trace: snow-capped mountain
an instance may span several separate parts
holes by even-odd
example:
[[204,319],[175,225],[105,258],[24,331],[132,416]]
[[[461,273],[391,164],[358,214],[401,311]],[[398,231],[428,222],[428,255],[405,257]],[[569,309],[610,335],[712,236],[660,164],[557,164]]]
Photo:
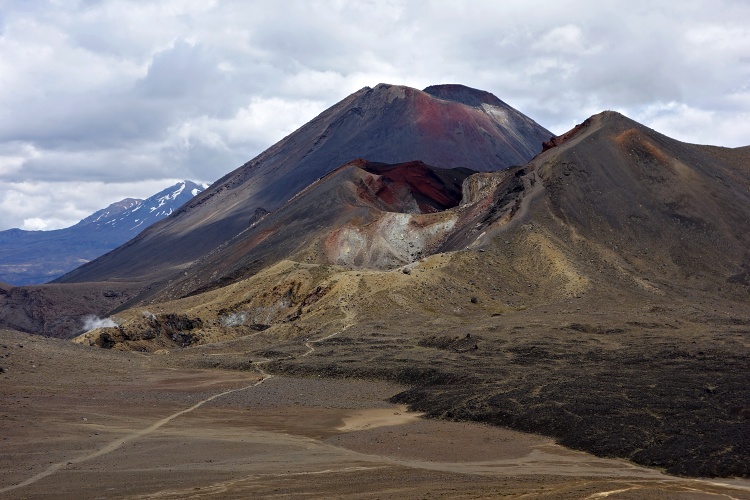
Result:
[[138,235],[141,231],[169,215],[205,188],[186,179],[144,200],[132,198],[126,198],[92,214],[71,227],[52,231],[27,231],[15,229],[0,232],[0,281],[15,285],[43,283],[53,279],[113,249]]
[[76,226],[99,223],[101,225],[115,220],[117,216],[135,208],[140,207],[144,200],[132,198],[126,198],[126,199],[116,202],[101,210],[100,210],[80,221]]
[[92,225],[98,228],[115,228],[125,231],[130,231],[132,237],[155,222],[168,216],[187,201],[202,191],[204,187],[186,180],[164,190],[145,200],[128,198],[115,203],[106,208],[96,212],[90,216],[80,221],[75,227]]

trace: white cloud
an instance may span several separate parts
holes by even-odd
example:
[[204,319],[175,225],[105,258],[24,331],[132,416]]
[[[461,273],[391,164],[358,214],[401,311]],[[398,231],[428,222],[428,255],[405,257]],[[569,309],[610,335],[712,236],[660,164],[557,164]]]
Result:
[[43,219],[36,217],[32,218],[24,219],[21,229],[32,231],[38,231],[54,229],[69,226],[65,220],[57,219]]
[[750,30],[745,23],[738,25],[733,26],[724,24],[719,25],[715,24],[695,26],[687,31],[685,39],[691,43],[693,50],[698,50],[703,53],[712,53],[721,57],[745,56],[750,49]]
[[[621,0],[554,2],[531,0],[482,1],[478,0],[388,1],[305,0],[275,1],[205,0],[38,2],[5,0],[0,19],[0,230],[19,225],[55,227],[76,220],[112,202],[115,191],[123,197],[151,195],[177,178],[211,182],[240,165],[351,92],[383,82],[422,87],[438,83],[460,83],[488,90],[558,134],[602,109],[617,109],[677,139],[733,146],[749,144],[750,76],[750,3],[731,0],[644,3]],[[152,193],[139,190],[145,185],[154,186]]]
[[269,145],[292,132],[325,109],[324,102],[305,100],[294,101],[277,98],[268,98],[254,97],[248,105],[237,110],[234,116],[220,119],[204,115],[183,122],[175,129],[174,133],[182,147],[189,149],[197,145],[202,145],[211,149],[229,151],[248,143],[254,143],[261,147]]
[[684,141],[699,144],[721,145],[728,143],[742,144],[743,141],[750,145],[750,112],[740,113],[739,118],[744,119],[739,123],[735,123],[720,111],[700,109],[673,101],[666,103],[655,103],[648,106],[643,110],[630,113],[632,117],[669,136],[679,138]]
[[547,52],[552,52],[560,54],[571,54],[578,57],[596,53],[602,50],[602,45],[595,45],[591,44],[587,41],[581,28],[574,24],[565,24],[567,25],[555,27],[545,34],[543,34],[539,40],[532,45],[534,49]]
[[10,143],[0,144],[0,179],[7,177],[14,177],[20,172],[24,164],[27,160],[40,157],[40,153],[32,144],[19,142],[8,142]]

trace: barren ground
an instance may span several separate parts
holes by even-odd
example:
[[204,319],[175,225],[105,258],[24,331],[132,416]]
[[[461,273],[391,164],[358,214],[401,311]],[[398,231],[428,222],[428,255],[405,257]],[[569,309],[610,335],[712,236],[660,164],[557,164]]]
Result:
[[151,498],[344,497],[348,498],[501,497],[572,498],[750,498],[750,483],[730,480],[707,481],[675,478],[619,460],[602,459],[555,445],[550,439],[480,424],[426,420],[387,400],[407,387],[379,382],[269,376],[262,374],[263,361],[244,371],[184,368],[192,356],[222,358],[221,346],[190,349],[170,355],[106,351],[3,330],[0,334],[0,420],[0,495],[4,498]]

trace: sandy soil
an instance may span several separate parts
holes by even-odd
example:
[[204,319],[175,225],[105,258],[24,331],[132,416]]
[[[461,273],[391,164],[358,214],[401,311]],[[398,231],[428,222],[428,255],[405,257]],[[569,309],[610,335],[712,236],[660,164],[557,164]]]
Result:
[[304,378],[267,377],[259,373],[170,368],[164,365],[164,356],[109,352],[2,330],[0,334],[0,443],[0,498],[197,498],[302,497],[351,498],[498,497],[523,498],[750,498],[750,483],[677,479],[618,460],[608,460],[558,447],[549,439],[484,425],[425,420],[385,400],[404,387],[382,383]]
[[358,410],[353,412],[342,419],[342,425],[336,427],[336,431],[345,432],[371,430],[382,427],[389,427],[403,425],[417,420],[424,415],[420,412],[408,412],[407,405],[399,405],[395,408]]

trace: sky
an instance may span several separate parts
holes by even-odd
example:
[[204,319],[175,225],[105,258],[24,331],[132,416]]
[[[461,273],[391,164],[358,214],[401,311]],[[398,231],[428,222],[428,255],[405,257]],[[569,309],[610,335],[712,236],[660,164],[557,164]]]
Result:
[[434,84],[458,83],[489,91],[558,135],[603,109],[615,110],[678,140],[731,147],[750,145],[750,3],[744,0],[576,1],[286,0],[197,0],[0,0],[0,229],[46,230],[66,227],[124,197],[147,197],[184,178],[209,184],[238,167],[351,93],[382,82],[421,88]]

